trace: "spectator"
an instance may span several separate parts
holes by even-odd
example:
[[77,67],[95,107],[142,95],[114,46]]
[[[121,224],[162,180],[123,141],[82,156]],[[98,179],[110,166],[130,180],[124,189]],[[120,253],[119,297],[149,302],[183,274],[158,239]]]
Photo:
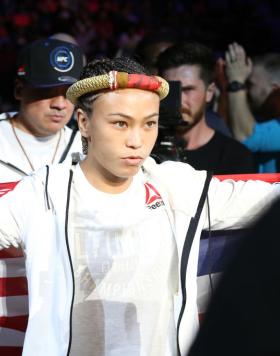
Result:
[[[145,66],[152,74],[158,74],[157,62],[159,55],[165,50],[173,45],[178,42],[179,36],[171,31],[158,31],[147,35],[139,42],[134,52],[135,59]],[[230,130],[221,118],[212,110],[209,107],[206,112],[206,121],[209,126],[218,131],[228,136],[231,136]]]
[[[72,153],[82,151],[81,139],[80,134],[66,126],[72,115],[74,106],[65,96],[67,88],[78,79],[82,68],[83,55],[78,47],[70,43],[53,39],[46,39],[33,42],[22,50],[18,58],[17,75],[15,81],[15,96],[19,101],[19,111],[0,114],[0,182],[11,182],[18,181],[35,170],[45,165],[60,162],[72,163]],[[25,259],[21,249],[7,251],[4,259],[0,258],[0,278],[6,279],[16,277],[25,277]],[[0,326],[5,326],[6,317],[12,315],[18,315],[19,312],[27,314],[23,307],[23,303],[8,302],[9,288],[7,287],[1,297],[0,315],[3,322]],[[0,332],[0,345],[9,346],[7,339]],[[7,322],[10,331],[14,328]],[[10,264],[12,260],[16,262]],[[17,286],[17,290],[21,289]]]
[[[226,73],[229,81],[228,92],[228,100],[230,120],[235,137],[240,140],[254,153],[259,172],[275,172],[279,169],[280,157],[280,148],[278,144],[280,132],[276,121],[269,121],[265,123],[259,123],[260,119],[259,115],[262,115],[262,119],[266,119],[270,115],[279,116],[277,101],[280,88],[280,55],[271,53],[257,57],[252,60],[248,58],[243,47],[236,43],[232,43],[226,53]],[[246,91],[248,82],[248,92]],[[273,120],[273,116],[269,117]]]
[[[67,96],[77,107],[77,117],[83,140],[85,158],[75,166],[53,165],[25,178],[9,193],[0,199],[0,247],[23,246],[27,259],[27,272],[30,297],[30,312],[23,352],[23,356],[76,355],[100,355],[104,354],[127,355],[185,355],[198,328],[196,297],[196,281],[199,238],[203,227],[220,228],[241,227],[251,222],[279,193],[279,186],[261,182],[235,182],[228,180],[222,182],[203,171],[197,171],[187,164],[179,162],[156,163],[149,155],[156,140],[158,128],[159,103],[168,93],[168,83],[160,77],[149,77],[142,66],[126,57],[94,61],[87,64],[79,81],[68,89]],[[204,205],[208,193],[208,208]]]
[[70,84],[76,81],[82,69],[83,56],[78,46],[63,41],[52,39],[36,41],[25,47],[19,55],[17,69],[17,76],[15,82],[15,98],[19,100],[20,104],[18,112],[3,113],[0,117],[0,174],[2,182],[15,181],[44,165],[71,159],[71,152],[81,151],[80,136],[66,126],[73,113],[74,107],[65,97],[66,91]]
[[159,32],[150,33],[143,37],[136,47],[134,52],[134,56],[136,60],[147,68],[151,74],[157,74],[158,71],[157,66],[157,59],[160,54],[166,49],[173,45],[173,44],[177,42],[177,35],[171,31],[157,31]]
[[78,44],[77,40],[73,36],[68,33],[62,32],[57,33],[53,34],[48,38],[60,40],[62,41],[71,43],[77,46],[78,46]]
[[280,54],[270,53],[253,58],[253,62],[247,55],[243,47],[236,43],[229,45],[226,55],[226,74],[228,79],[229,113],[233,130],[236,137],[241,140],[251,135],[255,121],[264,121],[278,116],[280,113],[275,105],[268,105],[273,102],[275,96],[280,88]]
[[[62,41],[71,43],[77,46],[79,46],[79,45],[76,39],[71,35],[67,33],[63,33],[63,32],[61,33],[56,33],[50,36],[49,38],[52,39],[57,39]],[[76,130],[78,129],[77,125],[76,114],[75,110],[74,110],[70,120],[68,121],[67,126],[71,128],[72,130]],[[87,60],[85,54],[83,54],[83,66],[86,64]]]
[[158,60],[159,72],[166,80],[176,80],[181,81],[182,87],[182,118],[188,124],[180,133],[186,142],[185,151],[187,162],[197,169],[205,169],[213,171],[215,174],[246,173],[250,173],[254,172],[254,168],[252,156],[249,150],[237,141],[220,133],[207,125],[206,120],[206,110],[207,104],[211,102],[215,89],[215,85],[213,81],[214,73],[214,58],[211,50],[202,44],[196,43],[179,43],[170,47],[159,56]]

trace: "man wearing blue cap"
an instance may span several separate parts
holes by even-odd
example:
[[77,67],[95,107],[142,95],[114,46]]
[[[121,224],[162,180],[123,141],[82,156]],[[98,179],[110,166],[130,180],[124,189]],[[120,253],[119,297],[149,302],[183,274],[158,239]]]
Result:
[[[19,100],[19,111],[0,114],[0,183],[9,182],[16,182],[33,171],[47,164],[69,161],[69,166],[72,161],[72,153],[82,150],[80,134],[66,126],[74,112],[74,106],[65,96],[67,88],[78,79],[83,65],[83,55],[79,47],[74,44],[56,39],[46,39],[33,42],[21,51],[18,58],[14,91],[15,98]],[[21,249],[10,250],[0,256],[0,278],[7,282],[0,295],[0,315],[5,322],[1,324],[0,345],[5,346],[21,346],[23,340],[19,339],[19,334],[23,338],[24,332],[20,334],[18,325],[9,325],[10,316],[14,316],[19,320],[26,318],[28,313],[27,298],[23,283],[19,282],[19,278],[23,281],[25,276],[25,261]],[[11,281],[17,290],[16,297],[13,297],[8,286]],[[5,190],[5,184],[4,189],[0,191],[0,197]]]
[[73,113],[74,107],[66,98],[65,94],[68,87],[78,79],[83,66],[83,55],[79,47],[71,43],[54,39],[46,39],[33,42],[21,51],[18,58],[14,93],[16,99],[20,101],[19,112],[0,114],[0,133],[1,137],[0,148],[0,172],[1,182],[17,181],[26,175],[46,164],[62,162],[69,159],[71,162],[71,153],[81,151],[80,137],[66,126]]

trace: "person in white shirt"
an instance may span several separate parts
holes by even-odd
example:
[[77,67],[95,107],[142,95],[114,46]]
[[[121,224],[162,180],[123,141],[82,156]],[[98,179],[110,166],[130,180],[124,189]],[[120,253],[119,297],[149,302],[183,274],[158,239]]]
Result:
[[84,158],[71,167],[65,164],[48,166],[23,179],[12,191],[0,199],[0,247],[22,246],[25,252],[29,295],[29,318],[22,356],[104,355],[109,356],[173,356],[186,354],[198,329],[196,277],[200,234],[203,228],[239,228],[251,222],[278,194],[278,186],[262,182],[236,182],[229,180],[221,182],[204,171],[197,171],[186,163],[167,161],[159,165],[149,156],[157,139],[160,101],[168,94],[168,83],[161,77],[149,76],[143,67],[131,59],[121,58],[95,60],[86,65],[79,80],[68,89],[67,97],[77,108],[77,118],[83,142]]
[[[1,113],[0,118],[0,197],[1,195],[1,187],[10,182],[16,183],[29,174],[47,164],[66,162],[71,165],[75,152],[82,152],[81,138],[78,130],[69,128],[67,124],[74,115],[74,106],[66,97],[66,91],[79,77],[83,67],[84,56],[80,48],[74,44],[56,39],[43,39],[33,42],[24,47],[18,56],[17,62],[14,94],[19,103],[18,112]],[[7,281],[16,284],[17,290],[17,295],[10,295],[9,288],[5,287],[0,294],[0,316],[2,321],[1,325],[0,342],[1,346],[21,346],[23,335],[14,325],[9,322],[13,317],[22,318],[28,314],[27,296],[18,295],[20,287],[15,277],[25,279],[25,263],[23,253],[20,249],[9,249],[0,259],[0,277],[3,281]]]
[[26,175],[46,164],[56,163],[71,159],[71,153],[81,151],[81,142],[78,134],[66,126],[73,114],[74,106],[65,96],[67,88],[79,78],[83,65],[83,54],[78,46],[71,43],[55,39],[43,39],[32,42],[21,50],[18,57],[14,92],[16,98],[19,102],[19,112],[4,113],[0,115],[0,182],[8,182],[17,181]]

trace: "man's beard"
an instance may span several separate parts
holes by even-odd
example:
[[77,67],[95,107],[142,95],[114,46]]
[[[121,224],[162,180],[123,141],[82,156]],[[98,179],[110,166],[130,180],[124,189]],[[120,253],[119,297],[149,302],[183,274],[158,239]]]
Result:
[[[183,134],[189,131],[190,130],[200,122],[203,118],[205,114],[206,107],[206,103],[203,103],[196,112],[192,114],[189,109],[185,108],[181,108],[182,120],[183,121],[182,125],[178,125],[176,130],[177,134]],[[190,117],[190,121],[188,121],[186,117],[184,120],[183,114],[185,114],[189,116]]]

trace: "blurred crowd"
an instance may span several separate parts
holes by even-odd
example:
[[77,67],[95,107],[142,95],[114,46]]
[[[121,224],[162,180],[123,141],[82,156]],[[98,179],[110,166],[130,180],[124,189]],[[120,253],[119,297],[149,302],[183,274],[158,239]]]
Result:
[[2,0],[0,15],[0,56],[1,60],[0,107],[0,112],[8,110],[14,105],[12,92],[15,60],[18,50],[26,44],[34,40],[46,37],[58,32],[66,32],[74,37],[89,60],[103,56],[115,56],[119,51],[130,53],[144,36],[156,30],[167,31],[172,30],[178,37],[194,39],[204,43],[213,48],[218,55],[224,52],[229,43],[236,41],[244,45],[249,54],[260,53],[267,51],[279,49],[279,42],[280,30],[278,25],[280,5],[278,1],[242,0],[229,1],[191,0],[185,1],[179,0],[167,1],[163,3],[159,1],[141,0],[44,0],[37,2],[30,0]]
[[[278,144],[279,120],[270,121],[280,116],[280,108],[278,102],[280,87],[280,30],[278,25],[280,4],[276,1],[249,0],[245,1],[177,0],[162,2],[157,1],[99,0],[45,0],[38,2],[27,0],[3,0],[1,4],[0,29],[0,57],[1,61],[0,104],[0,112],[14,112],[20,110],[20,103],[15,94],[16,60],[22,48],[35,41],[52,37],[71,42],[79,46],[84,56],[84,62],[104,57],[119,57],[124,55],[133,57],[153,73],[159,73],[169,80],[180,80],[183,90],[183,96],[187,97],[184,87],[184,73],[180,73],[180,66],[199,65],[204,72],[205,60],[211,72],[209,79],[202,78],[206,90],[213,80],[216,89],[211,88],[211,100],[206,99],[205,103],[196,103],[198,111],[203,108],[203,120],[196,119],[204,128],[197,126],[183,137],[188,143],[179,159],[185,161],[184,155],[188,156],[188,162],[198,169],[209,169],[218,174],[262,172],[274,172],[280,169],[280,148]],[[254,155],[254,169],[248,160],[243,164],[239,156],[234,157],[228,152],[237,152],[231,145],[229,137],[241,141]],[[218,165],[209,166],[204,164],[202,148],[212,153],[216,152]],[[206,49],[195,46],[184,50],[179,47],[191,42],[195,42],[210,49],[212,53],[209,58]],[[158,62],[159,54],[177,43],[181,45],[176,49]],[[165,73],[170,68],[178,68],[179,72]],[[191,53],[198,50],[195,63]],[[190,103],[182,103],[183,110],[189,107]],[[177,56],[183,56],[178,61],[173,59]],[[228,153],[220,157],[220,151]],[[212,68],[211,55],[215,62]],[[220,142],[227,137],[225,144]],[[194,162],[190,157],[195,154]],[[196,130],[200,136],[198,140]]]

